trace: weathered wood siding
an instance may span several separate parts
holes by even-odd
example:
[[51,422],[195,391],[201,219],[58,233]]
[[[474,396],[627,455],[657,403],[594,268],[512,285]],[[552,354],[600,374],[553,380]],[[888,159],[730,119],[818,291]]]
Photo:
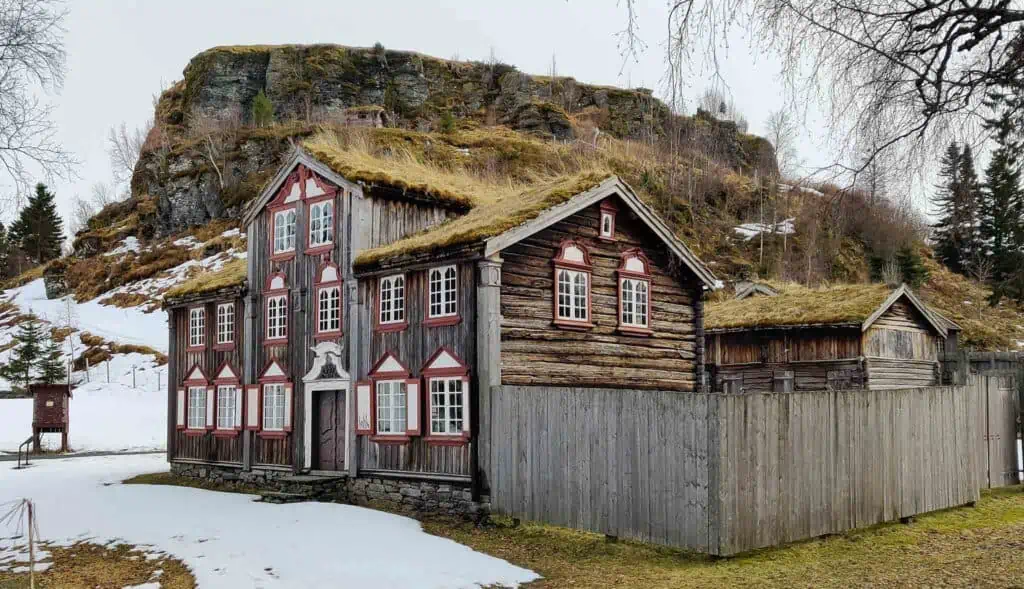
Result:
[[[427,313],[427,268],[404,272],[406,288],[405,300],[408,328],[393,333],[377,331],[372,328],[378,290],[378,277],[372,277],[360,281],[359,290],[360,325],[368,325],[368,329],[361,330],[361,342],[357,347],[358,365],[354,377],[365,379],[373,364],[387,353],[392,351],[410,370],[414,379],[421,376],[420,370],[433,353],[444,346],[460,357],[471,369],[470,403],[475,408],[477,397],[473,369],[476,365],[476,267],[474,262],[458,263],[458,304],[460,323],[448,326],[428,326],[423,323]],[[472,443],[461,446],[432,445],[415,436],[408,445],[379,444],[361,435],[357,442],[360,471],[400,471],[469,477],[471,473]],[[427,426],[425,408],[420,422]],[[427,390],[424,384],[420,392]]]
[[714,550],[709,525],[713,465],[709,463],[709,428],[718,424],[708,410],[713,395],[644,390],[501,386],[492,388],[491,500],[494,511],[525,519],[707,552]]
[[746,392],[778,392],[775,388],[775,376],[782,372],[793,373],[793,391],[819,391],[833,389],[842,389],[863,388],[865,381],[863,361],[856,359],[828,361],[808,361],[777,364],[724,365],[715,370],[715,391],[723,391],[725,382],[734,379],[739,379],[742,390]]
[[864,334],[864,352],[868,365],[868,387],[874,389],[899,388],[936,385],[940,382],[939,351],[943,343],[942,338],[932,330],[923,316],[905,300],[898,300],[880,317],[869,328]]
[[965,386],[879,391],[821,392],[808,393],[724,395],[719,398],[718,430],[720,434],[719,486],[711,495],[719,500],[720,525],[718,553],[726,555],[856,528],[976,501],[979,497],[977,447],[978,440],[976,390]]
[[[169,388],[170,408],[176,408],[177,390],[183,387],[183,381],[195,366],[199,366],[211,381],[216,377],[216,370],[227,361],[239,374],[243,369],[243,345],[245,328],[245,302],[241,299],[230,299],[208,300],[201,303],[169,309],[169,321],[175,325],[171,332],[175,338],[169,347],[169,367],[170,373]],[[229,463],[242,463],[242,437],[218,437],[209,432],[203,435],[187,435],[173,427],[177,414],[171,411],[168,415],[170,437],[169,449],[172,460],[179,459]],[[235,342],[230,350],[215,350],[216,336],[216,306],[228,302],[233,302],[235,306]],[[189,324],[189,310],[201,306],[205,311],[205,345],[203,351],[188,351]]]
[[[687,391],[696,391],[696,328],[695,307],[700,287],[698,279],[672,262],[660,242],[647,227],[623,210],[617,215],[614,241],[598,240],[599,210],[596,204],[502,251],[501,308],[502,312],[501,349],[502,384],[511,385],[550,385],[639,388]],[[561,241],[571,237],[588,249],[592,263],[592,320],[596,327],[584,331],[560,329],[554,325],[553,261]],[[651,337],[640,337],[618,333],[618,269],[622,253],[631,248],[641,248],[651,261]]]

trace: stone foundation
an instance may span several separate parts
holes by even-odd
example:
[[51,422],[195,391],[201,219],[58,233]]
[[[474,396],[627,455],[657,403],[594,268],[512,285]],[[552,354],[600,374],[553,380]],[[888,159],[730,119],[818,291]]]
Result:
[[483,496],[479,502],[473,501],[469,483],[426,481],[368,475],[353,479],[347,477],[335,479],[329,478],[310,482],[311,477],[294,475],[290,472],[255,468],[249,471],[227,466],[173,462],[170,471],[176,475],[211,481],[232,490],[247,491],[255,489],[284,493],[311,493],[311,499],[345,503],[401,513],[415,517],[423,515],[439,515],[475,519],[486,517],[490,509],[489,497]]

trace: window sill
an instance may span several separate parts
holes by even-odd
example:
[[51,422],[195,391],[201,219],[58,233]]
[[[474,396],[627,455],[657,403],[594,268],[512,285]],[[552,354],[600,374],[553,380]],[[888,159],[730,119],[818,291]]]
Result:
[[307,247],[304,253],[307,255],[319,255],[329,253],[332,249],[334,245],[332,242],[327,244],[313,247]]
[[269,259],[272,261],[289,261],[295,258],[295,252],[293,249],[292,251],[284,252],[271,255]]
[[399,323],[377,324],[374,331],[381,332],[396,332],[403,331],[408,328],[408,324],[407,320]]
[[653,336],[653,331],[649,328],[621,325],[617,328],[617,332],[623,335],[642,337],[649,337]]
[[238,436],[240,432],[237,430],[214,430],[213,436],[219,438],[234,438]]
[[274,346],[287,345],[289,339],[285,338],[278,338],[274,339],[265,339],[263,343],[264,346]]
[[409,444],[411,441],[411,437],[404,435],[370,435],[369,440],[379,444],[395,444],[400,445]]
[[610,236],[606,236],[600,235],[597,238],[598,240],[606,242],[613,242],[616,240],[615,239],[614,235]]
[[452,326],[461,323],[461,316],[457,315],[449,316],[424,319],[423,324],[428,327],[433,327]]
[[186,352],[189,353],[201,352],[205,352],[206,348],[205,344],[204,346],[190,346],[186,347]]
[[203,436],[207,434],[207,430],[203,429],[189,429],[187,428],[183,430],[186,436]]
[[468,438],[460,436],[442,436],[438,435],[431,437],[425,437],[424,440],[428,445],[435,446],[463,446],[468,445],[470,440]]
[[288,437],[289,433],[285,431],[261,431],[256,435],[262,439],[284,439]]
[[552,324],[559,328],[570,330],[585,331],[593,328],[596,326],[592,322],[563,320],[555,319]]
[[232,351],[236,348],[234,342],[229,343],[218,344],[213,347],[214,351]]
[[339,331],[334,332],[328,332],[318,333],[314,335],[314,340],[317,341],[334,340],[343,338],[343,332]]

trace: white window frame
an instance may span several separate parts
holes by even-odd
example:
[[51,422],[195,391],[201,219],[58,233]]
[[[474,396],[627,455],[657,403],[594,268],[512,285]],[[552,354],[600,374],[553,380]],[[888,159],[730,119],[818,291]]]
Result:
[[262,414],[261,425],[263,431],[274,432],[283,432],[285,429],[286,395],[285,391],[286,387],[286,383],[264,383],[262,386]]
[[601,211],[600,218],[600,226],[599,235],[603,238],[612,238],[614,235],[614,216],[612,213],[605,211]]
[[194,430],[198,430],[205,429],[207,425],[206,421],[207,417],[207,387],[204,385],[191,385],[186,388],[187,400],[187,414],[186,419],[187,429]]
[[234,343],[235,335],[235,307],[234,303],[217,304],[216,312],[217,316],[217,345]]
[[[407,382],[403,379],[387,379],[374,381],[374,389],[376,413],[373,417],[375,421],[377,435],[386,436],[405,436],[408,428],[407,401]],[[382,403],[382,398],[386,399],[388,403]],[[387,390],[382,392],[382,386]]]
[[[295,207],[280,210],[273,213],[273,237],[274,241],[273,246],[273,254],[281,254],[295,251],[296,220],[297,220]],[[278,220],[283,217],[285,221],[279,225]],[[287,215],[291,215],[290,220]]]
[[391,325],[404,323],[406,319],[405,299],[406,283],[404,274],[397,274],[380,278],[378,292],[378,321],[380,325]]
[[[340,285],[319,287],[317,295],[317,333],[336,333],[341,331],[341,290]],[[326,300],[324,295],[327,295]]]
[[205,346],[205,309],[202,307],[194,307],[189,310],[189,347],[196,348]]
[[[458,271],[455,265],[449,265],[430,269],[428,273],[428,318],[441,318],[458,316]],[[435,282],[435,274],[437,279]]]
[[[467,384],[463,376],[455,376],[451,377],[431,377],[427,379],[427,383],[430,405],[429,426],[430,436],[447,436],[460,437],[464,435],[464,428],[467,416]],[[454,418],[450,412],[456,408],[459,412],[459,418]],[[452,396],[458,396],[458,405],[449,402]],[[437,429],[438,422],[443,426],[443,430]],[[438,410],[442,413],[441,418],[437,417]],[[454,390],[457,386],[458,390]]]
[[[555,303],[556,313],[556,319],[577,322],[589,322],[590,271],[588,271],[559,267],[556,271],[556,299]],[[584,291],[581,295],[576,291],[577,282],[582,277]],[[567,288],[566,292],[562,292],[564,284]],[[563,278],[567,278],[567,282],[563,283]]]
[[[620,325],[625,326],[645,329],[649,328],[650,318],[650,279],[624,277],[619,279],[620,313]],[[642,308],[643,321],[639,321],[638,317],[642,314],[637,310]],[[630,317],[627,321],[627,306],[628,304]],[[628,282],[631,288],[628,294],[626,288]],[[640,287],[644,290],[641,294]]]
[[287,338],[288,328],[288,298],[287,294],[267,296],[266,305],[266,338],[269,340],[278,340]]
[[[233,430],[241,426],[236,420],[240,412],[237,411],[237,403],[240,397],[239,393],[240,385],[231,384],[216,386],[216,406],[217,408],[215,417],[217,430]],[[229,401],[225,404],[225,398]]]
[[[309,205],[309,219],[308,244],[310,248],[324,246],[333,244],[334,208],[334,203],[333,199],[326,199]],[[318,226],[314,228],[314,220]]]

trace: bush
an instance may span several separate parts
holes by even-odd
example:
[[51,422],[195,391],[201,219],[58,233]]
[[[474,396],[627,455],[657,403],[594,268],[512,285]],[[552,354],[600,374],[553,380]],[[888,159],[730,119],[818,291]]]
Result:
[[267,127],[273,124],[274,120],[274,112],[273,105],[262,89],[253,100],[252,107],[252,124],[257,127]]

